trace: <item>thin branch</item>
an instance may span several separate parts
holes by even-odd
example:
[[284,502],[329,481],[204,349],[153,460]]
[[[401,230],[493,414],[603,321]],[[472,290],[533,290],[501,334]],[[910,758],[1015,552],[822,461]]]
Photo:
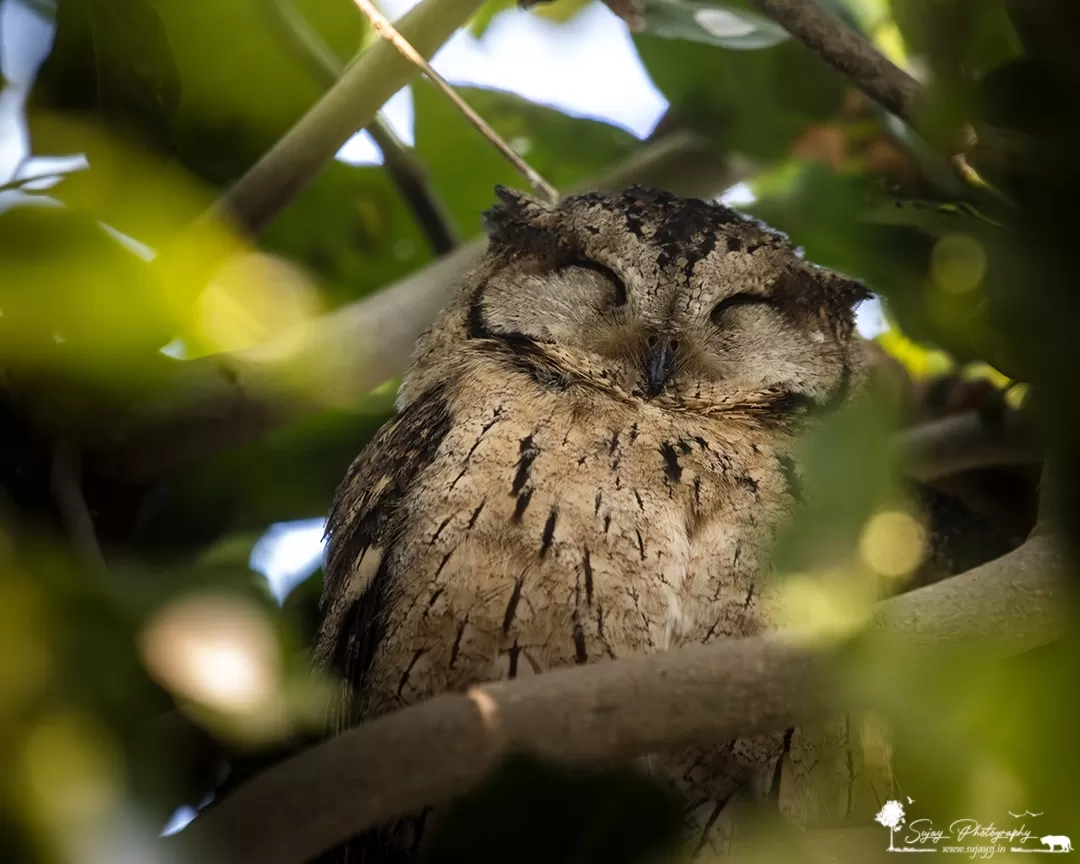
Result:
[[1034,432],[1026,413],[1008,409],[1001,417],[991,418],[975,411],[947,417],[907,429],[901,435],[899,441],[906,473],[918,481],[929,482],[977,468],[1037,463],[1039,458],[1035,444]]
[[[447,254],[457,246],[457,241],[445,212],[427,183],[423,168],[398,139],[379,112],[366,129],[383,155],[384,167],[437,255]],[[330,87],[344,74],[345,66],[290,0],[267,0],[268,6],[284,38],[307,65],[323,86]]]
[[[163,369],[152,388],[138,394],[121,410],[86,418],[82,433],[96,449],[95,468],[119,479],[151,479],[194,460],[255,439],[293,420],[337,404],[353,404],[374,388],[404,371],[415,341],[446,304],[465,272],[482,257],[487,241],[481,237],[401,281],[268,343],[245,351],[182,362],[160,357]],[[739,160],[721,158],[707,143],[687,133],[651,145],[605,176],[594,178],[580,188],[618,190],[636,182],[668,189],[676,194],[713,197],[751,174],[752,167]],[[312,382],[289,387],[282,383],[296,380],[311,368]]]
[[[919,129],[919,111],[928,101],[926,88],[906,72],[891,62],[870,42],[812,0],[750,0],[752,5],[801,41],[842,74],[856,87],[874,101],[915,129]],[[975,129],[967,125],[957,133],[956,140],[937,144],[948,158],[966,152],[970,159],[994,168],[1016,168],[1030,153],[1033,142],[1024,135],[986,126]],[[972,182],[969,165],[965,162],[953,165],[965,182]],[[985,184],[977,179],[976,188],[985,189]]]
[[424,74],[487,139],[531,184],[549,203],[557,203],[559,196],[557,190],[513,150],[491,126],[460,97],[454,89],[426,60],[376,7],[370,0],[353,0],[369,19],[381,37],[394,45],[401,54],[422,70]]
[[[237,222],[248,234],[257,235],[310,183],[323,167],[356,131],[369,125],[380,107],[394,94],[414,78],[418,71],[388,43],[380,40],[351,63],[337,82],[258,162],[235,183],[192,230],[197,233],[206,224],[222,218]],[[401,19],[400,30],[421,55],[431,56],[480,6],[482,0],[425,0]]]
[[384,165],[407,205],[428,240],[432,250],[437,255],[446,255],[459,245],[459,241],[450,223],[450,219],[428,184],[422,166],[410,154],[381,115],[377,115],[367,130],[384,157]]
[[[299,864],[371,825],[449,799],[473,786],[511,750],[526,749],[550,760],[572,764],[616,761],[693,744],[708,744],[781,729],[822,717],[846,704],[863,708],[863,697],[838,685],[836,645],[808,647],[783,632],[572,668],[478,687],[464,694],[447,694],[354,728],[259,775],[195,821],[179,840],[191,849],[224,854],[224,861]],[[873,615],[870,636],[906,653],[938,658],[943,648],[974,645],[987,660],[1007,657],[1049,643],[1063,633],[1056,577],[1062,560],[1054,540],[1038,534],[1013,553],[961,575],[881,603]]]
[[890,61],[870,42],[812,0],[750,0],[751,4],[809,47],[835,68],[871,99],[909,124],[914,125],[913,110],[924,99],[924,88],[918,81]]

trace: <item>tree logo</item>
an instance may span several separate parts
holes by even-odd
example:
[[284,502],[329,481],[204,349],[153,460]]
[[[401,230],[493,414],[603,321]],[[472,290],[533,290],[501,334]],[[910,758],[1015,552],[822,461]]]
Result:
[[895,842],[895,832],[906,822],[906,814],[902,803],[897,800],[887,800],[875,817],[875,821],[890,829],[890,840],[888,851],[893,852],[936,852],[936,848],[926,848],[907,846],[896,847]]

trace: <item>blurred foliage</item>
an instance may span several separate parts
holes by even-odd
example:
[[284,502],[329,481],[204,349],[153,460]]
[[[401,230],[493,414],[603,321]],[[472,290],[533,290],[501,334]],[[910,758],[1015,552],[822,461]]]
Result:
[[[275,1],[18,0],[56,25],[55,41],[26,104],[30,141],[35,156],[84,154],[89,165],[50,187],[0,199],[0,757],[0,832],[14,838],[4,861],[157,860],[156,832],[177,804],[197,805],[229,774],[234,783],[262,759],[258,752],[313,727],[325,695],[306,673],[305,647],[315,626],[321,571],[296,587],[280,609],[249,562],[253,545],[272,523],[323,516],[346,466],[393,410],[392,385],[144,485],[121,484],[88,465],[56,477],[57,429],[74,436],[79,418],[120,407],[186,362],[160,356],[167,343],[186,358],[259,344],[295,325],[412,274],[431,261],[430,245],[383,168],[332,162],[257,240],[239,237],[220,221],[184,233],[218,196],[310,108],[325,88],[284,27]],[[778,595],[789,621],[816,638],[852,633],[878,596],[919,582],[943,535],[942,517],[965,507],[963,567],[1013,546],[1030,526],[1037,492],[1032,469],[997,469],[952,479],[947,507],[904,484],[889,439],[904,423],[968,412],[1030,411],[1062,478],[1056,487],[1069,543],[1080,537],[1080,383],[1075,332],[1080,303],[1072,284],[1080,195],[1076,5],[1067,0],[828,0],[824,4],[930,83],[931,100],[918,132],[939,142],[973,119],[1032,137],[1040,148],[1034,165],[1006,160],[983,171],[998,192],[965,183],[925,139],[898,127],[817,57],[738,0],[648,0],[611,7],[638,27],[633,43],[649,75],[672,106],[654,136],[687,128],[754,165],[752,214],[789,234],[810,259],[863,280],[887,305],[873,400],[829,418],[803,444],[803,510],[777,541]],[[1076,834],[1076,645],[1072,640],[1003,664],[960,652],[925,660],[871,639],[853,644],[848,684],[875,705],[893,760],[893,794],[913,797],[909,815],[1004,821],[1009,810],[1042,812],[1034,831]],[[453,807],[435,839],[434,860],[504,860],[507,847],[526,860],[647,860],[671,844],[674,810],[659,789],[633,773],[567,773],[519,758]],[[495,91],[462,88],[462,95],[523,156],[560,189],[575,186],[638,153],[642,144],[618,128]],[[431,86],[414,84],[416,156],[463,239],[479,234],[494,184],[523,185],[513,171]],[[374,39],[358,10],[348,0],[291,0],[343,63]],[[751,833],[734,860],[807,861],[817,853],[766,813]],[[109,565],[106,571],[78,555],[62,492],[81,489]],[[479,35],[501,13],[572,23],[586,2],[565,0],[515,12],[509,0],[490,0],[469,25]],[[884,829],[848,860],[868,860],[884,848]],[[103,831],[122,851],[100,853]]]

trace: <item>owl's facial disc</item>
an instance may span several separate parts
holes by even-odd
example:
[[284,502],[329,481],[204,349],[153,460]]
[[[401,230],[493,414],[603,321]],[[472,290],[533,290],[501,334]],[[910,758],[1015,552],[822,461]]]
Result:
[[510,367],[548,387],[585,386],[667,409],[708,413],[753,410],[786,413],[843,400],[862,353],[853,334],[852,304],[868,295],[858,283],[805,262],[783,236],[724,207],[636,188],[616,196],[592,194],[567,199],[555,208],[512,193],[502,193],[507,204],[488,218],[491,243],[487,280],[468,297],[469,337],[484,340],[480,350],[500,353]]

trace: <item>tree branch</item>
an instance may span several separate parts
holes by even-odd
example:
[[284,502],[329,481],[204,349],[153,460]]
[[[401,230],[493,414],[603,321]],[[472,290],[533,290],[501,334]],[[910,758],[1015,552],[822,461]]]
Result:
[[1026,413],[1008,409],[998,418],[990,418],[976,411],[951,416],[912,427],[904,431],[898,439],[907,476],[925,482],[929,482],[977,468],[1029,464],[1038,461],[1033,431]]
[[915,107],[924,97],[924,88],[920,83],[885,57],[874,45],[812,0],[750,0],[751,4],[805,44],[835,68],[871,99],[909,124],[914,126],[912,113]]
[[[477,687],[464,694],[446,694],[350,730],[264,772],[200,817],[179,837],[188,848],[225,854],[225,861],[298,864],[375,824],[465,792],[513,749],[525,749],[552,760],[572,764],[626,760],[653,752],[779,730],[818,718],[859,699],[837,685],[837,646],[806,647],[786,633],[776,633],[583,666]],[[1016,551],[966,573],[878,604],[872,619],[870,634],[893,641],[905,653],[926,651],[931,658],[945,647],[974,645],[987,660],[1007,657],[1051,642],[1062,634],[1056,579],[1062,561],[1053,538],[1038,533]]]
[[[218,200],[206,218],[212,221],[221,218],[237,222],[252,235],[258,235],[311,181],[353,133],[369,125],[380,107],[394,94],[419,74],[419,70],[384,40],[380,40],[351,63],[337,82],[268,152]],[[401,19],[400,30],[423,56],[429,57],[479,8],[480,0],[426,0]]]
[[[383,155],[384,167],[422,230],[436,255],[447,254],[457,246],[457,240],[444,211],[427,183],[423,168],[398,139],[379,112],[366,129]],[[305,63],[324,87],[332,87],[343,74],[345,66],[289,0],[267,0],[268,8],[285,41]]]
[[[261,436],[288,422],[332,405],[353,403],[371,390],[405,370],[415,339],[428,327],[464,274],[483,254],[487,243],[482,237],[390,287],[336,311],[273,342],[230,355],[219,355],[186,362],[162,360],[166,368],[153,387],[135,398],[124,410],[88,419],[82,433],[96,453],[95,468],[121,480],[148,480],[179,466]],[[750,167],[736,160],[723,160],[699,138],[684,133],[654,144],[608,174],[582,186],[588,189],[620,189],[635,181],[685,195],[713,196],[749,175]]]
[[[802,42],[837,70],[868,97],[918,131],[920,126],[918,112],[929,101],[926,88],[889,60],[870,42],[820,6],[815,0],[750,0],[751,4]],[[967,126],[957,140],[932,143],[949,158],[968,151],[977,162],[992,168],[1016,168],[1030,152],[1033,142],[1018,133],[981,125],[977,130]],[[966,162],[954,166],[963,174]]]

